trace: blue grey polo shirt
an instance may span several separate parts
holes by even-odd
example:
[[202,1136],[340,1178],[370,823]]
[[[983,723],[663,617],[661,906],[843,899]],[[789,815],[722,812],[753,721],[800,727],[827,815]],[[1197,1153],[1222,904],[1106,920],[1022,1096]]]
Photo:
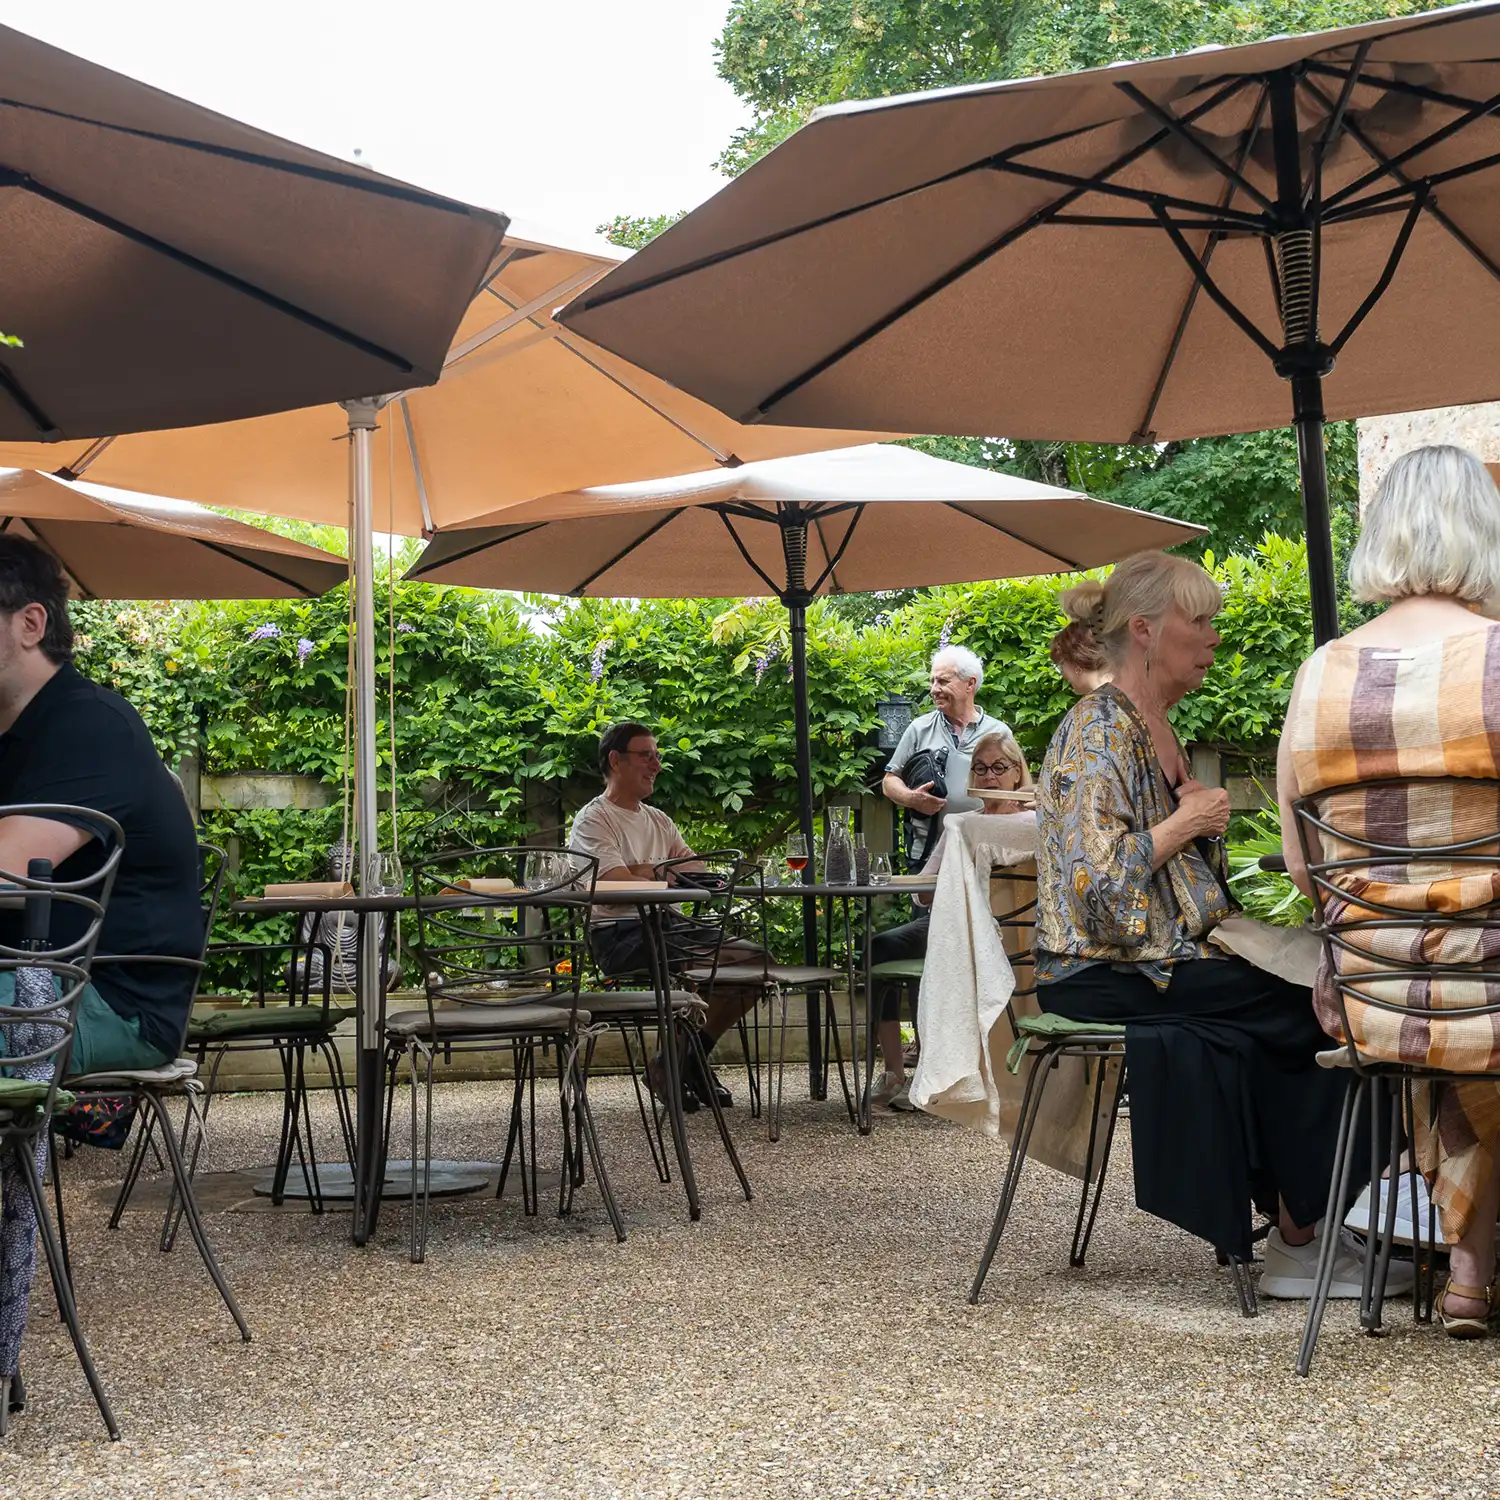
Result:
[[[976,704],[974,710],[976,717],[957,736],[942,713],[936,709],[913,720],[904,732],[887,766],[887,772],[898,775],[913,755],[924,749],[937,753],[947,750],[947,763],[944,778],[948,791],[946,812],[957,813],[976,810],[984,804],[965,794],[970,778],[970,765],[975,744],[985,735],[1009,731],[1003,721],[987,714]],[[940,817],[924,846],[924,850],[934,844],[941,825]]]

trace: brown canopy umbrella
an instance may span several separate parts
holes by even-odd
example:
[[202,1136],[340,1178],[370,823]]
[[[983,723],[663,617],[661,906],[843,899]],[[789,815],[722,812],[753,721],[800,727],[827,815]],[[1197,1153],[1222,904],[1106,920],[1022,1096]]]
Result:
[[[463,523],[503,505],[580,486],[690,471],[867,440],[868,432],[843,434],[765,424],[746,427],[556,325],[550,314],[561,302],[617,265],[625,255],[601,244],[577,249],[511,233],[454,335],[437,385],[412,391],[396,380],[373,445],[376,525],[410,536]],[[237,422],[64,445],[0,444],[0,463],[52,471],[112,486],[343,525],[348,521],[348,414],[340,404],[330,404]]]
[[70,579],[75,597],[118,599],[247,599],[316,597],[347,578],[345,559],[188,503],[153,499],[112,500],[90,495],[50,476],[22,471],[0,475],[0,532],[30,536],[57,557]]
[[1049,78],[985,84],[831,108],[559,314],[561,322],[741,419],[1021,437],[1146,442],[1279,426],[1290,409],[1299,430],[1316,630],[1320,640],[1337,631],[1321,429],[1324,420],[1497,398],[1500,383],[1500,5],[1484,3],[1335,31]]
[[495,253],[506,220],[266,134],[10,30],[0,27],[0,181],[6,190],[3,245],[4,330],[25,342],[0,360],[0,439],[45,441],[216,422],[429,383],[437,378],[454,327]]

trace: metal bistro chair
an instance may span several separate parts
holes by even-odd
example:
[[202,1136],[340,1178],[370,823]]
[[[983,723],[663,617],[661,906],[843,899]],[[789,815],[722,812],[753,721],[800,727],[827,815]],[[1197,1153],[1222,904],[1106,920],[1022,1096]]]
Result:
[[[745,864],[737,850],[721,850],[664,861],[653,867],[658,878],[671,880],[679,871],[682,884],[704,887],[707,899],[673,912],[689,920],[670,922],[666,973],[662,978],[670,1006],[663,1036],[654,977],[650,988],[632,988],[610,981],[604,988],[586,991],[580,999],[599,1029],[618,1028],[625,1039],[627,1059],[659,1181],[670,1182],[670,1170],[662,1128],[662,1115],[668,1116],[692,1217],[698,1218],[696,1183],[688,1181],[686,1129],[680,1092],[667,1087],[663,1099],[652,1089],[652,1111],[648,1120],[629,1039],[632,1030],[646,1058],[645,1029],[656,1030],[664,1062],[670,1053],[678,1076],[707,1078],[711,1072],[701,1039],[701,1026],[714,983],[733,967],[720,964],[720,952]],[[709,1088],[707,1100],[721,1142],[747,1202],[753,1196],[714,1089]]]
[[[1118,1102],[1126,1081],[1123,1025],[1075,1022],[1037,1009],[1033,950],[1036,898],[1036,869],[1029,865],[992,874],[992,894],[1002,879],[1013,887],[1002,899],[1009,902],[995,917],[1018,980],[1006,1009],[1014,1041],[1006,1065],[1014,1073],[1028,1057],[1031,1062],[1015,1128],[1011,1152],[991,1230],[967,1300],[977,1303],[1008,1220],[1044,1101],[1047,1082],[1066,1059],[1076,1059],[1093,1068],[1092,1116],[1082,1186],[1069,1257],[1070,1266],[1083,1267],[1102,1195],[1118,1116]],[[1101,1107],[1111,1063],[1119,1064],[1102,1143],[1098,1139]],[[1243,1311],[1254,1292],[1242,1267],[1234,1280]]]
[[[515,1085],[497,1195],[502,1195],[513,1157],[518,1157],[526,1213],[537,1210],[535,1086],[538,1054],[556,1048],[563,1156],[558,1212],[566,1216],[582,1178],[581,1154],[586,1151],[617,1241],[626,1233],[610,1186],[589,1103],[580,1043],[589,1040],[593,1021],[579,1003],[585,944],[584,914],[598,872],[596,859],[560,850],[546,852],[565,857],[543,887],[522,892],[519,878],[500,890],[484,888],[508,869],[519,876],[534,848],[503,847],[447,853],[418,863],[414,870],[417,928],[416,951],[423,978],[426,1006],[387,1017],[387,1140],[400,1060],[407,1059],[411,1084],[411,1260],[419,1264],[425,1257],[431,1176],[434,1069],[439,1053],[448,1061],[455,1051],[510,1051]],[[418,1078],[425,1096],[425,1130],[418,1132]],[[527,910],[541,914],[540,924],[525,921]],[[524,1116],[529,1099],[529,1148]],[[464,884],[472,876],[480,889]]]
[[[49,1269],[58,1307],[111,1440],[119,1440],[119,1430],[81,1328],[69,1267],[48,1213],[42,1185],[54,1111],[72,1106],[73,1094],[60,1086],[75,1031],[77,1013],[123,848],[123,832],[114,820],[78,807],[36,804],[7,807],[8,815],[57,816],[86,820],[107,830],[112,845],[98,872],[66,883],[53,879],[50,861],[32,861],[27,876],[4,873],[3,883],[27,894],[8,899],[24,903],[21,947],[0,946],[0,971],[16,976],[12,1003],[0,1006],[0,1168],[19,1187],[19,1201],[6,1194],[9,1215],[15,1215],[22,1200],[29,1206]],[[0,1379],[0,1437],[7,1433],[11,1411],[25,1407],[25,1393],[18,1370],[14,1379]],[[50,934],[58,908],[69,908],[84,918],[84,930],[71,940],[54,944]],[[18,1223],[0,1223],[0,1234],[22,1230]],[[17,1303],[12,1316],[25,1317],[24,1305]],[[7,1288],[7,1301],[18,1290]]]
[[[763,865],[757,860],[739,860],[732,901],[723,918],[726,938],[746,939],[758,952],[721,954],[711,967],[703,963],[687,967],[683,976],[698,985],[724,984],[758,989],[767,1010],[766,1047],[766,1085],[762,1087],[759,1006],[752,1012],[753,1052],[743,1018],[738,1027],[744,1051],[752,1118],[758,1118],[764,1107],[769,1140],[776,1142],[780,1138],[788,1020],[788,993],[818,992],[823,997],[824,1031],[823,1057],[835,1056],[850,1121],[855,1122],[857,1105],[846,1077],[837,1020],[832,1002],[832,989],[848,979],[844,968],[778,963],[771,954]],[[778,1014],[780,1022],[780,1043],[775,1039]]]
[[[134,1101],[143,1122],[108,1224],[118,1230],[124,1209],[136,1185],[148,1149],[159,1137],[173,1182],[159,1244],[164,1252],[172,1248],[177,1213],[184,1216],[203,1263],[245,1342],[252,1340],[250,1330],[214,1253],[204,1225],[183,1148],[195,1121],[200,1145],[205,1127],[197,1102],[202,1091],[195,1060],[181,1055],[158,1068],[115,1070],[68,1076],[64,1083],[79,1102],[127,1097]],[[199,845],[203,880],[204,941],[198,958],[163,955],[98,955],[93,962],[95,969],[141,965],[190,969],[195,987],[205,967],[204,957],[221,887],[225,855],[217,846]],[[181,1141],[172,1125],[167,1103],[176,1097],[186,1102]],[[60,1173],[53,1166],[60,1228],[63,1224]]]
[[[1442,912],[1396,907],[1341,887],[1339,880],[1389,882],[1402,867],[1420,861],[1426,878],[1440,878],[1445,865],[1454,879],[1489,878],[1491,890],[1500,889],[1500,829],[1488,829],[1475,837],[1418,846],[1382,842],[1339,826],[1329,810],[1339,797],[1388,792],[1391,804],[1407,809],[1425,790],[1492,788],[1500,806],[1500,782],[1473,779],[1406,777],[1329,788],[1293,803],[1297,831],[1311,883],[1315,926],[1321,936],[1347,1042],[1318,1055],[1320,1065],[1350,1070],[1324,1222],[1337,1225],[1349,1198],[1358,1112],[1367,1100],[1370,1113],[1370,1178],[1373,1185],[1389,1170],[1383,1223],[1376,1225],[1379,1192],[1371,1191],[1359,1312],[1361,1325],[1371,1334],[1379,1332],[1396,1219],[1403,1144],[1414,1137],[1416,1089],[1428,1089],[1428,1117],[1435,1120],[1439,1086],[1488,1079],[1500,1082],[1500,1072],[1411,1065],[1368,1057],[1353,1042],[1347,1007],[1351,999],[1427,1031],[1431,1053],[1462,1045],[1463,1023],[1500,1014],[1500,899]],[[1416,1321],[1429,1322],[1433,1314],[1436,1211],[1430,1201],[1425,1241],[1418,1221],[1414,1153],[1407,1169],[1411,1188],[1411,1235],[1417,1271],[1412,1303]],[[1298,1374],[1308,1375],[1329,1296],[1338,1235],[1326,1233],[1296,1366]],[[1433,1005],[1433,991],[1443,985],[1477,997],[1474,1004]],[[1448,942],[1475,956],[1474,962],[1432,962]],[[1398,938],[1377,952],[1372,944],[1384,933]],[[1330,916],[1329,899],[1342,903],[1338,917]]]

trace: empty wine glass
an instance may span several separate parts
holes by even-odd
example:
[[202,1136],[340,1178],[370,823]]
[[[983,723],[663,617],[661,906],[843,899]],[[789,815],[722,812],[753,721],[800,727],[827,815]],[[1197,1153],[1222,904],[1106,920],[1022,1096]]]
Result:
[[371,855],[367,865],[366,878],[368,894],[383,896],[393,896],[402,894],[404,887],[404,871],[399,857],[395,852],[383,851]]
[[525,889],[535,891],[545,889],[554,883],[554,854],[546,851],[539,851],[526,855],[522,882]]
[[876,853],[871,855],[870,864],[869,881],[872,886],[888,885],[892,878],[891,860],[889,855],[884,853]]

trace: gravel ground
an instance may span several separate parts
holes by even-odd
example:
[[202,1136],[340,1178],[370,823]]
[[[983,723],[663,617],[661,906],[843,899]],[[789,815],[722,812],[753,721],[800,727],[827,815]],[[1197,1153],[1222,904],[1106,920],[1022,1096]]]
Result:
[[[855,1138],[836,1104],[789,1103],[785,1136],[773,1147],[742,1107],[731,1117],[757,1197],[746,1205],[696,1117],[705,1217],[689,1225],[678,1187],[655,1182],[627,1091],[601,1079],[595,1101],[631,1238],[618,1246],[590,1189],[569,1221],[524,1218],[518,1200],[437,1203],[427,1264],[407,1263],[405,1206],[388,1204],[375,1247],[352,1248],[345,1215],[212,1210],[208,1224],[256,1337],[242,1345],[187,1240],[168,1258],[157,1254],[147,1199],[115,1235],[104,1226],[117,1158],[87,1152],[67,1173],[80,1305],[125,1441],[108,1444],[46,1290],[38,1292],[24,1359],[33,1402],[0,1452],[0,1496],[848,1496],[1488,1496],[1500,1494],[1500,1343],[1453,1344],[1396,1306],[1388,1339],[1360,1338],[1348,1303],[1333,1307],[1310,1382],[1291,1373],[1302,1307],[1270,1303],[1253,1322],[1236,1315],[1231,1289],[1203,1247],[1131,1207],[1126,1141],[1085,1271],[1067,1268],[1074,1183],[1032,1166],[980,1307],[964,1301],[1004,1163],[1004,1147],[930,1118],[882,1116],[871,1139]],[[507,1099],[500,1085],[459,1084],[439,1093],[438,1154],[459,1159],[496,1157]],[[273,1151],[277,1101],[246,1096],[216,1104],[214,1170],[262,1165]]]

